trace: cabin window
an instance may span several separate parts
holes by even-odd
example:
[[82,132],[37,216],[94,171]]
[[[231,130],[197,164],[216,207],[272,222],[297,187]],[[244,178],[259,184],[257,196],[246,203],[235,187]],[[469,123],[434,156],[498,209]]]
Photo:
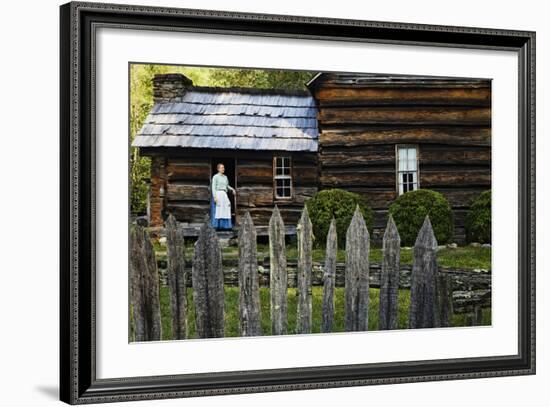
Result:
[[397,168],[397,185],[399,196],[406,192],[415,190],[419,188],[418,173],[417,147],[408,145],[406,146],[397,146],[396,150]]
[[291,157],[287,156],[275,156],[274,159],[274,183],[275,197],[278,199],[288,199],[292,197],[292,186]]

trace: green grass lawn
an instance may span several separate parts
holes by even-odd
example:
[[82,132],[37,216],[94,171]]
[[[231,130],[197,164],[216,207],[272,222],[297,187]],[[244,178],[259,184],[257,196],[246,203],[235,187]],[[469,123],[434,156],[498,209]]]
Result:
[[[439,265],[443,267],[471,270],[476,269],[491,269],[491,248],[476,247],[468,246],[461,246],[454,249],[448,248],[444,248],[438,251],[437,256]],[[401,263],[407,265],[412,265],[413,257],[413,250],[401,248]],[[223,259],[234,259],[238,258],[238,248],[234,247],[227,247],[223,249]],[[378,248],[371,248],[369,258],[371,262],[382,263],[382,249]],[[262,260],[269,255],[269,249],[267,245],[258,244],[258,259]],[[325,249],[313,249],[313,260],[319,262],[324,262],[325,254]],[[287,259],[292,260],[297,260],[297,250],[295,246],[287,245]],[[166,258],[166,248],[158,245],[154,249],[156,249],[158,258]],[[187,245],[185,255],[187,260],[192,259],[193,253],[193,245]],[[340,263],[345,261],[345,250],[338,250],[337,259]]]
[[[487,248],[467,246],[462,246],[454,249],[444,248],[437,252],[438,264],[442,267],[472,269],[491,269],[491,248]],[[413,259],[413,250],[401,248],[400,257],[402,264],[412,265]],[[369,261],[377,263],[382,262],[382,248],[370,248]],[[325,257],[325,249],[313,249],[313,261],[323,262]],[[292,259],[297,259],[297,248],[287,246],[287,258]],[[268,246],[258,245],[258,253],[264,253],[266,257],[269,252]],[[340,262],[345,262],[345,250],[338,250],[337,259]],[[231,248],[226,248],[224,254],[230,255],[229,250],[234,250],[237,257],[238,250]]]
[[[239,337],[239,287],[225,286],[225,337]],[[162,340],[171,340],[171,317],[169,291],[168,287],[161,286],[161,304]],[[322,305],[322,287],[312,286],[313,333],[320,333]],[[344,288],[337,287],[335,293],[335,317],[333,332],[344,332]],[[260,294],[263,335],[271,335],[269,288],[261,287]],[[410,292],[406,290],[400,290],[398,308],[398,328],[403,329],[408,327],[409,296]],[[370,289],[369,318],[369,330],[378,330],[379,289]],[[296,288],[288,288],[288,334],[295,333],[297,299]],[[188,289],[187,295],[188,303],[188,338],[195,338],[195,332],[194,317],[195,313],[192,295],[192,289]],[[453,315],[452,326],[469,326],[467,314]],[[482,325],[491,325],[491,309],[484,309]]]

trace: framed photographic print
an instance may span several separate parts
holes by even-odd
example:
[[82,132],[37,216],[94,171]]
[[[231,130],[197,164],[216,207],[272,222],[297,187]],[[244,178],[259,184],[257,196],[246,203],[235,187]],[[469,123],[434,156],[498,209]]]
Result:
[[531,374],[535,373],[535,38],[534,32],[349,20],[74,2],[61,6],[61,239],[60,302],[61,400],[73,404]]

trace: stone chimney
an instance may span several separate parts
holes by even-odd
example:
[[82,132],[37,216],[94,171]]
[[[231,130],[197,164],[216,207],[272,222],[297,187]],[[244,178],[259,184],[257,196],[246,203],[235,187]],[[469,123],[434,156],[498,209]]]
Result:
[[167,74],[156,74],[153,79],[153,89],[154,103],[158,103],[179,102],[189,88],[193,86],[192,80],[182,74],[176,73],[171,73]]

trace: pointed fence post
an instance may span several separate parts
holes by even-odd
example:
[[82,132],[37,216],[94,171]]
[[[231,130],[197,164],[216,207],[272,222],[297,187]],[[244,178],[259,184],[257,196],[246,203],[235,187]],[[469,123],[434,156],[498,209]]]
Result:
[[336,271],[337,251],[337,232],[335,219],[332,218],[327,236],[325,259],[325,267],[323,279],[323,295],[321,332],[326,333],[331,332],[332,330],[334,318],[334,295]]
[[172,339],[186,339],[187,331],[187,303],[186,290],[185,251],[183,230],[179,226],[174,216],[170,213],[165,225],[166,229],[167,247],[167,278],[170,291],[170,296],[172,320]]
[[238,277],[239,281],[240,327],[241,336],[258,336],[262,335],[261,320],[261,313],[259,291],[259,280],[257,254],[256,231],[250,213],[246,211],[239,230],[238,240],[239,250],[239,258]]
[[154,251],[146,229],[138,225],[134,225],[131,230],[131,240],[130,244],[131,256],[130,263],[132,279],[132,299],[136,341],[152,341],[161,340],[162,335],[160,305],[159,278]]
[[437,277],[438,271],[436,254],[438,246],[429,217],[427,215],[415,242],[413,265],[411,276],[411,290],[409,322],[409,328],[423,328],[438,327],[440,324],[438,299],[437,290]]
[[287,281],[285,235],[285,229],[284,224],[277,206],[275,206],[274,210],[269,222],[269,241],[270,263],[270,295],[272,335],[282,335],[287,333]]
[[452,280],[450,276],[442,273],[438,273],[438,277],[437,281],[438,285],[438,303],[440,319],[440,327],[450,327],[452,322],[453,310],[452,294],[453,292],[452,284]]
[[210,223],[206,223],[201,226],[195,248],[192,269],[192,275],[193,295],[195,306],[195,319],[196,331],[198,338],[212,338],[224,336],[224,286],[221,250],[216,233]]
[[358,205],[357,206],[347,231],[346,238],[345,290],[345,331],[368,331],[369,280],[369,251],[370,247],[369,243],[370,237],[362,214]]
[[298,257],[297,268],[297,290],[298,296],[297,307],[296,334],[304,334],[311,333],[312,319],[312,260],[312,249],[313,237],[312,224],[308,214],[307,207],[304,206],[301,217],[297,226]]
[[379,330],[389,330],[397,328],[398,299],[400,262],[400,237],[392,216],[390,214],[388,220],[386,229],[383,238],[383,259],[380,280]]

